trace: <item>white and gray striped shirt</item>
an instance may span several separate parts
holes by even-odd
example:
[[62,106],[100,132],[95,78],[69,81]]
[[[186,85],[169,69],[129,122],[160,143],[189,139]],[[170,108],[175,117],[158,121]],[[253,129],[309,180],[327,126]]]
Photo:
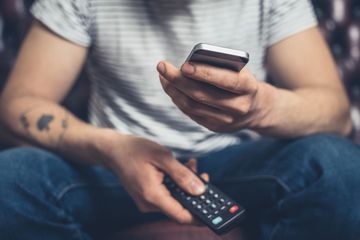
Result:
[[156,66],[159,61],[165,59],[180,67],[195,43],[203,42],[248,51],[251,58],[248,66],[260,81],[265,79],[264,58],[268,47],[291,35],[298,33],[317,24],[311,5],[308,0],[39,0],[32,6],[32,15],[58,35],[72,42],[89,48],[87,68],[91,81],[90,118],[92,124],[102,127],[114,128],[123,133],[136,135],[153,140],[168,147],[179,157],[195,156],[220,149],[242,141],[243,137],[257,135],[248,130],[230,134],[219,134],[210,131],[192,121],[176,107],[162,89],[158,77]]

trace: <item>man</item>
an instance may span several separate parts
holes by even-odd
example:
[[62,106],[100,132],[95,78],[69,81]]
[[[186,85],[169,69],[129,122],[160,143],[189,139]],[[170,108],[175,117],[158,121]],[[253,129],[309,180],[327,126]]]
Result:
[[[2,95],[1,104],[1,116],[3,121],[18,138],[33,144],[39,148],[17,148],[0,153],[0,233],[2,239],[92,239],[105,232],[114,232],[136,223],[158,218],[158,211],[183,224],[196,223],[192,215],[172,197],[162,182],[165,173],[169,175],[188,193],[198,195],[204,191],[204,185],[181,161],[196,170],[196,158],[201,172],[207,172],[213,182],[248,209],[247,225],[259,229],[259,239],[356,239],[359,235],[360,214],[358,185],[360,181],[358,172],[360,149],[341,137],[350,133],[349,104],[329,51],[316,26],[316,21],[309,2],[305,0],[252,1],[248,0],[205,1],[201,0],[38,0],[31,10],[36,20],[23,45],[15,67]],[[199,64],[182,64],[193,45],[199,41],[249,51],[252,60],[240,73]],[[59,105],[72,85],[85,62],[91,79],[90,124],[81,121]],[[272,75],[277,86],[264,82],[266,67]],[[257,133],[268,137],[259,138]]]

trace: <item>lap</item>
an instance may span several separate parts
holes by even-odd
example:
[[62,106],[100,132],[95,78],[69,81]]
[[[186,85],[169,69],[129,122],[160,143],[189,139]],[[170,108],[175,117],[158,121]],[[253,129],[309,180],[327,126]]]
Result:
[[[332,238],[340,236],[339,231],[350,239],[350,234],[354,232],[354,223],[360,224],[360,214],[353,214],[354,211],[360,212],[360,208],[357,203],[360,198],[360,193],[357,189],[360,182],[360,148],[349,141],[333,135],[319,134],[289,141],[270,139],[264,139],[239,145],[205,156],[199,160],[199,170],[210,172],[213,182],[247,208],[250,216],[254,217],[258,221],[276,222],[273,219],[279,219],[278,224],[288,224],[293,226],[283,226],[276,229],[297,229],[298,236],[293,239],[301,239],[300,231],[304,233],[303,239],[309,236],[309,231],[315,231],[311,227],[322,229],[331,226],[337,221],[338,227],[322,233],[328,237],[333,234]],[[284,239],[275,237],[276,234],[280,235],[285,233],[268,232],[268,236],[273,234],[275,239]],[[287,239],[291,238],[290,233],[286,233]],[[264,228],[262,232],[266,232]]]
[[[249,210],[250,220],[263,221],[267,218],[274,218],[274,214],[284,214],[279,219],[292,212],[293,216],[299,217],[298,221],[319,220],[312,216],[317,212],[321,218],[334,219],[334,216],[344,219],[344,215],[349,215],[360,196],[357,187],[360,183],[360,174],[356,174],[360,169],[360,149],[349,141],[330,135],[315,135],[295,140],[287,141],[263,138],[257,141],[246,142],[199,158],[199,170],[209,172],[212,181],[223,190],[236,199]],[[43,215],[55,222],[60,220],[71,223],[79,223],[90,233],[94,228],[109,231],[117,231],[130,225],[159,218],[157,214],[144,215],[138,211],[134,203],[119,182],[116,176],[106,169],[99,167],[75,165],[50,152],[34,148],[17,148],[0,153],[0,195],[8,196],[0,199],[0,205],[12,206],[18,212],[23,211],[30,215]],[[360,223],[359,216],[352,214],[354,223]],[[339,211],[331,211],[342,204],[346,205]],[[39,206],[45,207],[47,212],[41,212]],[[0,215],[0,221],[9,221]],[[264,234],[274,234],[263,230]],[[23,201],[20,205],[18,201]]]
[[[59,222],[80,223],[89,233],[93,230],[114,231],[118,231],[139,222],[146,221],[160,217],[157,215],[151,214],[145,215],[140,213],[137,209],[134,203],[121,185],[116,176],[108,170],[101,167],[87,166],[82,166],[70,163],[59,156],[48,151],[35,148],[15,148],[0,153],[0,195],[6,194],[8,196],[0,200],[0,205],[6,206],[9,214],[16,214],[15,211],[41,217],[46,216],[50,221]],[[5,220],[0,215],[0,221]]]

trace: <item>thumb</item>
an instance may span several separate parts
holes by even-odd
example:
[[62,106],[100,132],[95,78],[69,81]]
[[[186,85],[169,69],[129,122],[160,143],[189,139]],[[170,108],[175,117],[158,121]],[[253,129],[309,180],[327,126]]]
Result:
[[189,169],[178,161],[174,159],[175,160],[170,160],[166,162],[164,166],[163,164],[164,169],[163,169],[177,184],[180,187],[185,191],[192,195],[200,195],[205,192],[206,188],[206,185]]

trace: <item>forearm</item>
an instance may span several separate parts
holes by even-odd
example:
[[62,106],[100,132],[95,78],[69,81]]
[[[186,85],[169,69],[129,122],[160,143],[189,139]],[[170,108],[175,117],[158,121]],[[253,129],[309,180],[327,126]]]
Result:
[[36,145],[55,151],[64,156],[68,159],[79,163],[108,165],[106,151],[107,142],[111,141],[110,138],[115,134],[113,130],[97,128],[82,121],[77,118],[68,111],[57,104],[47,100],[33,97],[22,97],[11,100],[2,99],[1,114],[2,122],[20,141],[24,140]]
[[268,106],[258,122],[258,131],[264,134],[279,137],[291,138],[303,136],[315,133],[328,132],[344,135],[349,134],[351,127],[351,123],[349,111],[349,105],[348,101],[343,93],[337,89],[322,87],[317,88],[313,87],[305,88],[301,88],[293,91],[274,87],[264,82],[260,88],[259,97],[259,104],[268,105]]

